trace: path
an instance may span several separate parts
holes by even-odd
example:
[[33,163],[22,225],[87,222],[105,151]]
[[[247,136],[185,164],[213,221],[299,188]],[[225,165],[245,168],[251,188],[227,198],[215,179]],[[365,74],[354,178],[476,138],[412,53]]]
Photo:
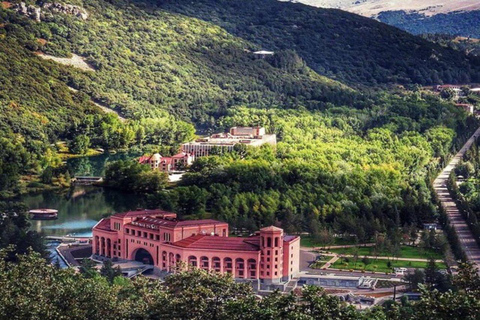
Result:
[[[117,111],[98,101],[96,101],[92,100],[92,102],[106,113],[112,113],[116,114],[121,122],[127,121],[126,120],[126,118],[125,118]],[[67,86],[70,90],[74,92],[78,92],[78,90],[72,87],[68,86]]]
[[325,264],[322,268],[328,269],[332,265],[339,259],[339,256],[335,254],[334,254],[330,260],[326,263]]
[[454,157],[450,162],[443,170],[435,180],[433,184],[434,189],[442,206],[446,211],[449,220],[457,234],[462,247],[469,261],[473,262],[478,267],[480,267],[480,248],[477,243],[465,220],[458,209],[446,186],[446,183],[451,173],[463,157],[466,152],[472,145],[476,137],[480,137],[480,127],[469,140],[465,144],[462,148]]
[[[366,256],[368,258],[374,260],[382,260],[403,261],[424,262],[428,262],[429,260],[430,259],[418,258],[408,258],[400,257],[374,256]],[[354,258],[354,255],[348,254],[347,254],[326,253],[325,256],[339,256],[343,257]],[[435,262],[439,263],[443,263],[445,261],[441,259],[436,259]],[[358,256],[359,260],[360,260],[365,257],[365,256],[361,255]]]
[[350,248],[359,247],[357,248],[366,247],[371,247],[375,246],[375,243],[365,243],[363,244],[341,245],[322,246],[312,247],[307,247],[303,246],[302,245],[301,250],[312,250],[310,251],[319,250],[340,249],[345,248]]

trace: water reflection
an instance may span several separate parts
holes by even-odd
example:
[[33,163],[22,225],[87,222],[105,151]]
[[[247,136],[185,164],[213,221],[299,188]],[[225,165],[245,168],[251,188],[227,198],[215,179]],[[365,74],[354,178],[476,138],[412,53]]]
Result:
[[70,172],[75,176],[104,176],[105,172],[106,165],[110,162],[121,160],[126,160],[135,158],[140,156],[142,154],[132,153],[120,153],[112,154],[106,153],[97,156],[76,158],[69,159],[67,162],[67,166]]
[[50,220],[32,221],[32,228],[47,235],[62,236],[68,234],[78,236],[91,236],[91,228],[102,218],[116,212],[121,212],[146,207],[145,199],[137,195],[124,193],[119,191],[90,186],[78,186],[62,192],[48,191],[39,194],[22,196],[19,200],[23,201],[30,209],[39,208],[52,208],[58,210],[58,220]]

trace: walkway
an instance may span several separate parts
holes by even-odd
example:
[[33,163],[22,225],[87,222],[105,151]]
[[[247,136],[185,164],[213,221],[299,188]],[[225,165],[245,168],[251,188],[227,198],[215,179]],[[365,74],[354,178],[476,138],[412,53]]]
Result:
[[[367,256],[359,255],[357,260],[360,260],[365,257],[372,260],[384,260],[399,261],[403,261],[424,262],[428,262],[429,260],[430,259],[420,258],[413,258],[397,257],[389,256],[391,257],[383,256]],[[354,258],[354,255],[348,254],[344,254],[326,253],[325,256],[327,256],[338,257],[336,256],[343,257]],[[445,261],[441,259],[436,259],[435,262],[438,263],[442,263]],[[335,261],[338,260],[337,258]]]
[[302,245],[301,250],[313,251],[318,250],[324,250],[328,251],[330,249],[336,249],[349,248],[360,247],[358,248],[365,247],[371,247],[375,246],[375,243],[361,243],[361,244],[341,245],[320,246],[314,247],[307,247],[303,246]]
[[443,170],[435,180],[433,184],[434,189],[442,206],[446,211],[449,220],[456,232],[468,260],[480,267],[480,248],[474,238],[474,237],[467,224],[457,207],[446,186],[446,183],[451,173],[472,145],[476,137],[480,137],[480,127],[469,140],[465,144],[462,148],[454,157],[450,162]]

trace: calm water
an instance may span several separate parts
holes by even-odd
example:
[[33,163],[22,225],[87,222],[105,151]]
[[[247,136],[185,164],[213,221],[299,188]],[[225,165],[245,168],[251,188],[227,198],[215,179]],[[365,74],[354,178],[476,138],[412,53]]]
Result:
[[141,154],[133,153],[122,153],[110,154],[107,153],[96,156],[90,157],[72,158],[67,161],[67,166],[70,172],[74,172],[74,176],[104,176],[105,172],[106,165],[110,162],[121,160],[126,160],[135,158],[141,156]]
[[103,217],[119,212],[145,207],[145,202],[143,198],[136,195],[123,193],[119,191],[90,186],[78,186],[71,190],[60,192],[49,191],[33,195],[26,195],[20,198],[30,209],[37,208],[52,208],[58,210],[58,219],[54,220],[38,220],[32,221],[32,228],[47,235],[58,236],[68,235],[77,236],[90,236],[92,227]]
[[[70,189],[59,191],[48,191],[38,194],[24,195],[18,199],[24,202],[30,209],[41,208],[50,208],[58,210],[58,220],[52,220],[32,221],[32,228],[37,231],[42,232],[46,235],[57,236],[71,235],[74,236],[91,236],[91,229],[101,218],[112,214],[116,212],[121,212],[146,207],[144,198],[137,195],[125,193],[115,190],[91,186],[77,186]],[[105,166],[108,162],[123,159],[128,159],[134,156],[123,154],[110,155],[106,154],[94,157],[70,159],[67,164],[69,167],[74,169],[75,175],[80,175],[103,176]]]

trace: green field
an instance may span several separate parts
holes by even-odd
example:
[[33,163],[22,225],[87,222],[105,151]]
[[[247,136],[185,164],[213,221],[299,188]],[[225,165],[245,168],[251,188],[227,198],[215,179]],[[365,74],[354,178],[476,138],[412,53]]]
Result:
[[[360,270],[382,272],[393,272],[393,267],[416,268],[426,268],[428,262],[404,261],[391,261],[391,268],[388,267],[388,260],[382,259],[372,260],[365,268],[365,264],[359,258],[356,264],[351,257],[347,263],[344,259],[337,260],[331,267],[336,269],[355,270]],[[446,265],[443,263],[437,263],[437,266],[441,269],[445,269]]]
[[[441,259],[444,257],[440,253],[430,249],[426,249],[418,247],[406,246],[401,246],[399,258],[427,259],[431,257],[437,259]],[[355,250],[358,250],[358,257],[369,256],[380,256],[385,257],[392,256],[392,253],[389,251],[384,251],[376,254],[373,247],[359,247],[355,248],[351,248],[347,248],[329,249],[328,251],[339,254],[354,255]]]

